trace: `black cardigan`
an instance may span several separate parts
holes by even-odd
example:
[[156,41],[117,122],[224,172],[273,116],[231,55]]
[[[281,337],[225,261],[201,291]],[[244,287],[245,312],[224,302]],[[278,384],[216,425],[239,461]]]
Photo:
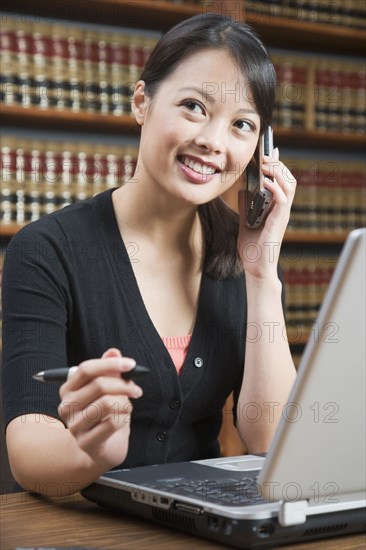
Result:
[[246,296],[244,276],[219,282],[203,274],[200,291],[197,317],[186,359],[180,375],[176,371],[170,355],[147,313],[131,266],[135,244],[123,243],[116,221],[111,196],[112,190],[108,190],[87,201],[72,205],[28,225],[13,238],[7,250],[3,282],[3,403],[5,424],[15,417],[29,413],[38,413],[56,417],[59,402],[58,385],[40,383],[32,379],[32,374],[45,369],[79,364],[83,360],[101,356],[108,347],[118,347],[124,355],[135,358],[138,363],[150,367],[152,373],[138,381],[144,391],[143,397],[133,401],[133,408],[129,451],[123,467],[215,457],[221,454],[217,438],[221,427],[223,407],[228,396],[233,389],[237,400],[242,381],[246,333]]

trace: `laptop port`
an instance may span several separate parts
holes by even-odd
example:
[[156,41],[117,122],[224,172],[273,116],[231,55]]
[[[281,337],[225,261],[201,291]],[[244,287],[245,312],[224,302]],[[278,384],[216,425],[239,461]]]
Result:
[[263,523],[255,528],[257,535],[261,538],[266,538],[273,534],[274,530],[274,528],[273,524],[269,523]]
[[219,532],[220,524],[219,518],[218,518],[214,516],[208,516],[207,521],[208,519],[208,529],[215,532]]
[[179,510],[197,515],[201,514],[202,512],[203,511],[201,507],[192,504],[176,502],[175,504],[175,508]]

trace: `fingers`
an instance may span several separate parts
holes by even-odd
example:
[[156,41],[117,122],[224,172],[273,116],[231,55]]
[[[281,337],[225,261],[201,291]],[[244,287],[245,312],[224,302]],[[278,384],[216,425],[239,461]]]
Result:
[[[131,370],[136,364],[135,360],[121,356],[119,350],[111,349],[103,354],[102,358],[87,360],[80,364],[74,375],[63,384],[60,389],[61,402],[58,409],[59,415],[68,427],[73,423],[73,431],[88,430],[107,418],[113,413],[115,414],[113,407],[119,405],[121,398],[123,403],[128,402],[130,398],[140,398],[143,393],[141,388],[132,381],[126,381],[121,377],[121,373]],[[86,413],[93,410],[99,413],[92,415],[93,419]],[[131,404],[129,404],[129,415],[132,410]],[[127,414],[125,410],[122,414]]]
[[112,377],[97,377],[88,383],[80,390],[74,392],[70,391],[65,394],[60,405],[60,410],[64,420],[68,420],[68,412],[65,408],[64,403],[73,403],[77,409],[83,409],[105,396],[111,397],[116,396],[125,396],[129,398],[138,398],[142,396],[142,389],[132,382]]
[[240,229],[244,226],[246,226],[247,210],[247,193],[245,189],[240,189],[238,192],[238,201],[239,219]]
[[291,205],[296,189],[296,180],[289,170],[279,159],[279,149],[275,148],[272,157],[264,157],[263,162],[262,169],[264,176],[267,176],[271,179],[264,178],[264,186],[273,193],[276,204],[286,204],[290,201]]
[[91,359],[80,363],[75,373],[67,381],[62,387],[67,391],[75,391],[99,376],[113,376],[120,379],[122,373],[130,370],[135,367],[136,361],[130,358],[119,356],[112,356],[110,357],[103,357],[100,359]]
[[81,410],[70,407],[68,413],[67,426],[71,433],[78,439],[82,438],[84,434],[91,432],[93,436],[97,433],[96,428],[102,424],[106,426],[98,433],[106,433],[110,434],[117,430],[129,427],[130,423],[130,419],[133,409],[131,402],[126,398],[122,397],[108,396],[102,396],[101,398],[91,403],[86,407]]
[[123,440],[121,437],[121,430],[116,430],[116,424],[120,425],[124,422],[124,431],[129,432],[130,427],[129,420],[129,415],[127,420],[121,419],[117,424],[112,417],[97,425],[92,429],[80,432],[76,437],[77,437],[78,444],[81,449],[92,456],[95,456],[95,449],[104,449],[104,453],[102,452],[99,453],[100,457],[105,459],[105,442],[109,440],[111,442],[111,438],[118,438],[117,444],[119,448],[123,446]]
[[102,356],[102,358],[111,357],[122,357],[122,354],[119,349],[115,348],[110,348],[104,352]]

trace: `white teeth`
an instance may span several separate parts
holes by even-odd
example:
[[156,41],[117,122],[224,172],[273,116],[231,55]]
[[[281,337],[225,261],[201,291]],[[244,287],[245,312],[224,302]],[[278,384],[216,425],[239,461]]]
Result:
[[194,171],[204,175],[209,175],[215,173],[215,168],[212,167],[193,160],[187,157],[182,157],[182,162]]

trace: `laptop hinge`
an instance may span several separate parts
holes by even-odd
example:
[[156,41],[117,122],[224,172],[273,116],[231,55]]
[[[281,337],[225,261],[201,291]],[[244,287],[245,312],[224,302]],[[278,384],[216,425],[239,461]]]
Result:
[[308,500],[301,500],[294,502],[286,502],[282,501],[280,504],[278,519],[280,525],[284,527],[294,525],[305,523],[306,519],[306,512],[308,508]]

